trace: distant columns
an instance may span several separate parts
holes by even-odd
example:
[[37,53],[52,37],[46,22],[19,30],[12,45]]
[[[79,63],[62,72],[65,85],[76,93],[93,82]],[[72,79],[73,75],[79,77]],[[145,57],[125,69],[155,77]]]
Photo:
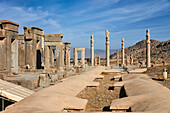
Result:
[[119,51],[117,49],[117,66],[119,66]]
[[109,38],[109,34],[110,34],[107,29],[105,34],[106,36],[106,66],[109,67],[110,66],[109,61],[109,54],[110,56],[109,49],[109,43],[110,45]]
[[122,38],[122,66],[124,66],[124,60],[125,56],[124,49],[124,38]]
[[100,65],[100,56],[95,56],[94,61],[95,66],[98,65]]
[[150,67],[151,66],[150,61],[150,42],[151,44],[150,40],[150,36],[149,32],[150,32],[148,28],[146,31],[146,67]]
[[91,35],[91,66],[94,66],[94,44],[93,35]]

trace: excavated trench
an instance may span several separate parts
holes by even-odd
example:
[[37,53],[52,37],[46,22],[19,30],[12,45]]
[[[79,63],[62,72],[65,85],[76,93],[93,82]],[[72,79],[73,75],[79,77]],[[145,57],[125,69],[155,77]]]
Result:
[[115,75],[119,75],[121,73],[112,73],[111,75],[105,74],[104,73],[104,78],[97,78],[93,81],[95,82],[99,82],[100,83],[98,87],[87,87],[77,95],[78,98],[87,99],[88,101],[88,102],[84,111],[87,112],[108,112],[110,111],[111,113],[110,107],[112,100],[125,97],[127,96],[125,91],[124,88],[125,87],[116,87],[116,88],[112,85],[116,82],[118,82],[119,81],[115,81],[114,77]]

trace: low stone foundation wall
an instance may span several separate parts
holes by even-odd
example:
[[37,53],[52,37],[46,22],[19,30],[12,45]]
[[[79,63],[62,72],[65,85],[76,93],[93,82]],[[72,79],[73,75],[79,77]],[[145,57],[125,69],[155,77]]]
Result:
[[64,71],[58,72],[54,69],[48,70],[44,70],[46,71],[39,69],[41,70],[34,70],[30,69],[26,70],[25,68],[24,72],[19,74],[19,75],[7,77],[7,81],[17,84],[32,90],[34,89],[47,87],[56,83],[64,78],[85,72],[90,70],[91,68],[92,70],[92,67],[87,65],[82,66],[84,67],[81,66],[73,67],[68,70],[68,69]]

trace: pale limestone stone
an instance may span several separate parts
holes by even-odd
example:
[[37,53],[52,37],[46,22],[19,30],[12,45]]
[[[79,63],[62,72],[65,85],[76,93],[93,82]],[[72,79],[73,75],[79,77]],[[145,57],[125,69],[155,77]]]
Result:
[[109,67],[110,66],[109,59],[110,54],[109,51],[110,50],[109,47],[110,43],[109,40],[109,34],[110,34],[107,29],[105,34],[106,36],[106,66]]
[[45,46],[45,69],[49,69],[49,61],[50,57],[49,52],[50,51],[48,46]]
[[117,66],[119,66],[119,51],[117,49]]
[[94,44],[93,33],[91,36],[91,66],[94,66]]
[[150,36],[149,31],[150,33],[149,29],[147,29],[146,34],[146,67],[150,67],[151,66],[150,61],[150,42],[151,44],[150,40]]
[[67,42],[63,43],[65,44],[65,63],[67,68],[70,68],[70,44],[72,43]]
[[94,60],[95,66],[98,65],[100,65],[100,56],[95,56]]
[[56,46],[56,60],[57,72],[63,71],[62,62],[62,42],[57,42],[58,44]]
[[61,53],[62,57],[61,55],[62,58],[61,59],[62,67],[65,65],[64,60],[65,53],[65,49],[63,45],[63,41],[61,47],[62,52],[61,50]]
[[25,44],[25,65],[28,65],[26,64],[31,65],[29,66],[33,69],[41,69],[42,67],[43,58],[42,60],[43,56],[44,58],[43,54],[43,50],[44,52],[42,45],[42,38],[44,34],[43,33],[43,29],[33,26],[34,27],[28,27],[24,26]]
[[11,43],[11,69],[13,74],[18,74],[18,40],[17,39],[15,40]]
[[54,51],[52,47],[50,47],[50,58],[51,66],[54,67]]
[[7,76],[15,73],[16,75],[18,71],[18,43],[17,45],[18,41],[17,42],[18,34],[18,30],[19,24],[6,20],[1,20],[0,23],[0,27],[1,25],[0,30],[0,61],[1,59],[0,66],[0,79],[6,79]]
[[125,56],[124,47],[124,38],[122,38],[122,66],[124,66],[125,65],[124,60]]
[[77,51],[81,51],[81,62],[83,66],[85,63],[85,48],[74,48],[74,65],[77,66],[78,66],[78,55]]

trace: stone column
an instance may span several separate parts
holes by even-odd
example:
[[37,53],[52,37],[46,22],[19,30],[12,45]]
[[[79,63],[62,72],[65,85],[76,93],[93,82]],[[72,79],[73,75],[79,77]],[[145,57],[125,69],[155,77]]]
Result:
[[124,60],[125,56],[124,51],[124,38],[122,38],[122,66],[124,66]]
[[85,48],[82,48],[81,55],[81,62],[83,66],[85,63]]
[[119,66],[119,53],[118,55],[119,51],[117,49],[117,66]]
[[147,29],[146,34],[146,67],[150,67],[151,66],[150,61],[150,42],[151,44],[150,40],[150,36],[149,31],[150,33],[149,29]]
[[68,52],[67,61],[67,65],[69,69],[70,67],[70,46],[69,44]]
[[49,69],[49,61],[50,57],[49,59],[49,53],[50,51],[48,46],[45,46],[45,69]]
[[94,42],[93,35],[91,35],[91,66],[94,66]]
[[57,72],[62,71],[63,67],[62,69],[62,42],[59,42],[56,46],[56,62]]
[[105,35],[106,33],[106,66],[109,67],[110,66],[109,59],[110,54],[109,51],[109,43],[110,45],[109,39],[109,35],[110,33],[108,31],[107,29]]
[[50,56],[51,66],[54,66],[54,53],[52,48],[50,48]]
[[62,65],[62,67],[65,65],[64,60],[65,52],[65,48],[63,46],[63,41],[62,44],[61,49],[62,47],[61,51],[62,49],[61,54],[62,52],[61,56],[62,54],[61,58],[62,57],[61,61]]
[[25,60],[26,64],[25,62],[26,65],[31,65],[29,66],[33,69],[40,69],[42,65],[41,63],[42,61],[42,59],[41,59],[43,55],[42,54],[43,49],[44,48],[40,47],[44,45],[40,43],[42,43],[41,38],[43,35],[43,29],[39,28],[34,26],[35,27],[28,27],[24,26],[24,32],[25,38],[24,38],[26,42],[25,47]]
[[65,63],[68,68],[70,68],[70,44],[72,43],[66,42],[65,43]]
[[76,48],[74,48],[74,65],[77,66],[78,66],[78,54]]
[[12,73],[17,74],[18,74],[18,40],[16,39],[12,41],[11,44],[11,67]]
[[37,61],[37,39],[36,34],[33,34],[33,38],[32,49],[32,54],[33,52],[31,59],[32,57],[32,62],[33,60],[32,65],[32,69],[36,69],[37,67],[36,63]]

